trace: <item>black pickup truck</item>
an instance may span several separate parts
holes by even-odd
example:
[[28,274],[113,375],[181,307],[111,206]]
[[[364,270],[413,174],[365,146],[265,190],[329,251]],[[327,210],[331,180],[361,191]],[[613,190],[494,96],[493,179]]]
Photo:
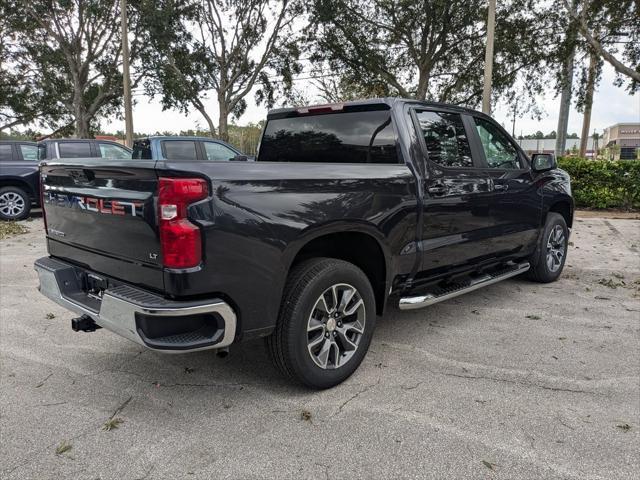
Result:
[[522,273],[539,282],[553,282],[562,272],[573,215],[569,176],[557,167],[552,155],[537,154],[530,160],[500,125],[482,113],[453,106],[399,99],[377,99],[270,111],[255,162],[169,160],[101,161],[97,159],[56,160],[42,164],[41,171],[49,256],[35,261],[42,294],[81,315],[71,321],[74,330],[92,331],[101,326],[153,350],[169,352],[209,349],[224,351],[233,343],[264,336],[275,365],[287,376],[315,389],[336,385],[355,371],[368,350],[377,318],[391,301],[403,310],[423,307]]

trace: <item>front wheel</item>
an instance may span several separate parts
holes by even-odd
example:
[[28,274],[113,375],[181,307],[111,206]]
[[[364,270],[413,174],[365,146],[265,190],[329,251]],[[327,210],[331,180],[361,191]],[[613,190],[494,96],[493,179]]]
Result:
[[276,330],[267,340],[268,349],[274,363],[285,376],[298,381],[311,388],[329,388],[342,382],[354,372],[362,361],[368,349],[375,326],[376,316],[374,293],[367,277],[358,267],[345,261],[327,258],[318,258],[305,261],[294,267],[287,280]]
[[530,259],[531,267],[527,274],[530,279],[542,283],[547,283],[555,281],[560,275],[565,264],[568,246],[568,229],[563,216],[554,212],[549,212],[547,216],[546,223],[535,254]]

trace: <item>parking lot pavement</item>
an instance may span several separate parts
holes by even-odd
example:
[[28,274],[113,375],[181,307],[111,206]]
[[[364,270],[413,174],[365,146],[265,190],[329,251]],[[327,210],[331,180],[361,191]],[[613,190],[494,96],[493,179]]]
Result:
[[[369,353],[359,370],[344,384],[328,391],[314,392],[291,386],[273,370],[260,341],[235,346],[225,360],[207,352],[182,355],[163,355],[148,351],[104,330],[93,333],[73,333],[69,313],[37,294],[33,260],[46,254],[40,219],[25,222],[31,233],[0,241],[0,334],[1,358],[0,477],[4,479],[64,479],[381,478],[624,479],[640,478],[640,221],[580,217],[575,224],[566,270],[559,282],[542,286],[521,279],[509,280],[426,309],[408,313],[393,308],[380,320]],[[118,428],[102,429],[108,420]]]

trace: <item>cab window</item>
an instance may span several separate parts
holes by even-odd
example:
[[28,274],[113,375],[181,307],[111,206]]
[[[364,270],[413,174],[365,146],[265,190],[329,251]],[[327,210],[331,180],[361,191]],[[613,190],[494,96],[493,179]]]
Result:
[[38,161],[38,148],[36,145],[20,144],[19,146],[22,156],[23,160],[34,161]]
[[450,167],[457,168],[464,167],[469,168],[474,167],[469,143],[461,116],[456,113],[429,111],[417,111],[416,115],[427,150],[427,156],[429,160],[443,167]]
[[7,161],[13,160],[12,159],[12,145],[10,144],[3,144],[5,145],[0,145],[0,160]]
[[221,144],[214,142],[203,142],[205,153],[206,159],[210,161],[228,161],[237,155],[235,152],[229,148]]
[[132,157],[128,150],[120,146],[108,143],[99,143],[100,154],[102,158],[125,159],[131,159]]
[[58,143],[59,158],[87,158],[91,157],[91,146],[89,142],[62,142]]
[[488,168],[503,169],[518,169],[522,168],[517,149],[511,142],[506,134],[499,129],[497,125],[483,118],[474,117],[477,131],[484,151]]
[[163,146],[165,157],[169,160],[197,160],[196,141],[174,140],[170,140],[168,141],[163,141]]

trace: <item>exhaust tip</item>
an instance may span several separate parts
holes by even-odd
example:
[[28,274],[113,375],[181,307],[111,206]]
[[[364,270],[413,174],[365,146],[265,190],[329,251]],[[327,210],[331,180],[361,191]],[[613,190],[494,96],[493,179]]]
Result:
[[229,349],[228,347],[224,347],[217,350],[216,351],[216,355],[217,357],[222,359],[225,358],[229,355]]

